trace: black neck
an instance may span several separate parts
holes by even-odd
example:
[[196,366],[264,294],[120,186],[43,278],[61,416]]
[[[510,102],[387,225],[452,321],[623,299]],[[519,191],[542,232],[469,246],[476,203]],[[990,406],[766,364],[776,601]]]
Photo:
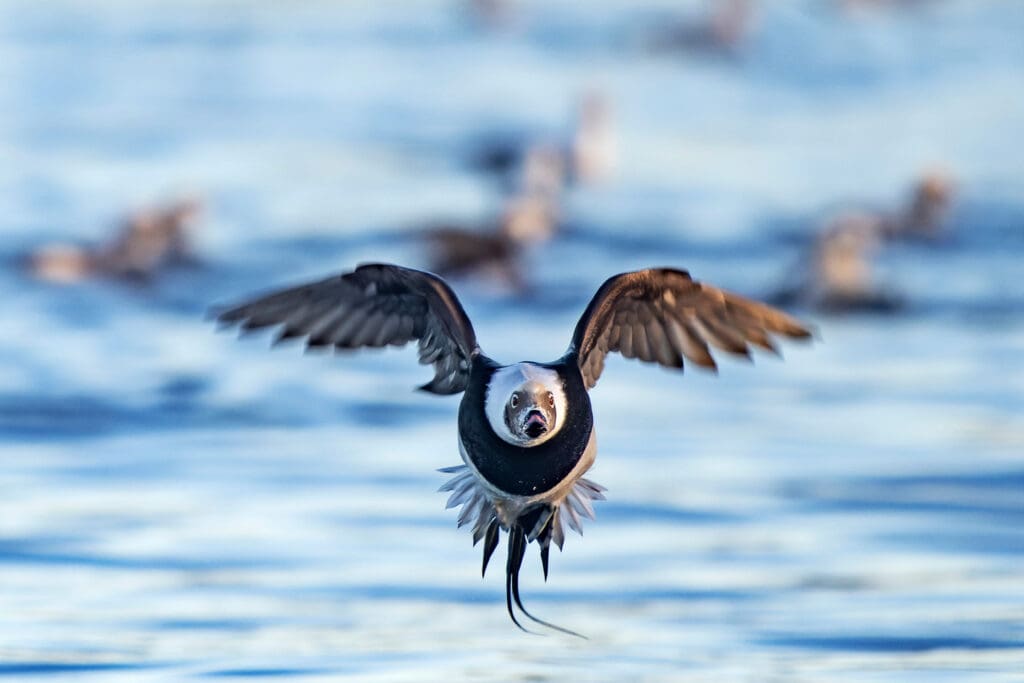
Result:
[[537,364],[556,371],[565,385],[567,413],[557,417],[561,426],[553,437],[538,446],[520,447],[503,440],[493,431],[485,413],[486,390],[492,376],[500,366],[490,359],[481,355],[474,359],[469,382],[459,410],[459,433],[468,457],[479,472],[487,481],[502,491],[515,495],[530,496],[548,491],[567,477],[582,457],[591,436],[593,421],[589,398],[577,365],[562,360],[549,364]]

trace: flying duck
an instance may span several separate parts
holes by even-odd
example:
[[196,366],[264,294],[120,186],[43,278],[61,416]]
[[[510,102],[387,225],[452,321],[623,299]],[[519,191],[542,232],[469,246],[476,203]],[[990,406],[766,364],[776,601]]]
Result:
[[355,348],[397,346],[417,341],[420,363],[433,365],[434,377],[418,389],[440,395],[463,394],[458,413],[458,441],[462,464],[440,470],[453,476],[440,490],[451,492],[447,508],[462,506],[457,525],[471,524],[474,545],[483,540],[483,574],[504,530],[507,534],[506,606],[513,623],[524,631],[513,606],[534,622],[573,635],[580,635],[536,618],[525,609],[519,595],[518,577],[528,543],[537,542],[546,580],[551,543],[563,548],[566,526],[580,533],[582,516],[593,519],[592,501],[603,500],[605,488],[584,477],[596,456],[594,419],[588,394],[600,378],[608,352],[682,370],[685,360],[713,370],[717,367],[709,347],[749,358],[751,344],[776,353],[772,335],[801,339],[811,336],[806,326],[775,308],[694,280],[686,271],[664,267],[614,275],[600,287],[578,322],[565,355],[551,362],[523,361],[504,366],[482,353],[471,322],[452,289],[437,275],[394,265],[364,264],[350,272],[275,292],[215,312],[223,327],[240,326],[243,332],[280,325],[276,341],[305,337],[307,347]]

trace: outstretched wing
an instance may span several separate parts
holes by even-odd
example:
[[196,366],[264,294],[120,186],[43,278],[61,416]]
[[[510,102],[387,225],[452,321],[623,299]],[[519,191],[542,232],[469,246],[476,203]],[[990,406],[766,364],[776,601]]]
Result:
[[693,280],[686,271],[663,268],[624,273],[609,278],[598,291],[577,324],[568,354],[575,354],[588,389],[595,385],[603,370],[605,357],[610,352],[619,352],[624,356],[675,368],[683,368],[683,357],[697,364],[712,369],[717,367],[709,349],[709,344],[729,353],[749,357],[750,343],[776,353],[770,334],[796,338],[810,338],[810,331],[793,318],[774,308]]
[[280,325],[282,329],[275,342],[291,338],[307,337],[307,347],[335,347],[341,349],[354,349],[364,347],[402,346],[414,339],[418,340],[420,363],[434,365],[435,377],[419,389],[439,394],[451,394],[463,391],[467,385],[471,361],[479,349],[471,323],[454,293],[442,279],[429,273],[387,264],[363,264],[351,272],[269,294],[216,312],[217,320],[229,326],[238,324],[245,331]]

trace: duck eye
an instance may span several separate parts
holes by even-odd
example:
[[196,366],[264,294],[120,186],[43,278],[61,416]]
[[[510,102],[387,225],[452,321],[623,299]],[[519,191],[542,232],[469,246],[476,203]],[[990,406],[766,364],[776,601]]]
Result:
[[549,407],[554,408],[555,404],[555,400],[552,392],[548,392],[547,395],[547,399]]
[[519,398],[518,393],[513,393],[510,400],[510,404],[513,409],[517,407],[519,403]]

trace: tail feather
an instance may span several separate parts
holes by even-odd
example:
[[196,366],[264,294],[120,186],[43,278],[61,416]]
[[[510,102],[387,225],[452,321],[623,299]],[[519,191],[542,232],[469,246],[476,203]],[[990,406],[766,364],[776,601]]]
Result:
[[482,576],[485,576],[487,567],[490,559],[498,544],[500,528],[496,518],[487,526],[485,541],[483,548]]
[[580,634],[535,617],[523,605],[519,590],[519,577],[527,545],[533,541],[537,541],[545,582],[549,574],[550,547],[553,542],[561,551],[564,544],[566,526],[582,534],[582,518],[594,518],[594,511],[591,501],[604,499],[604,487],[584,478],[577,480],[561,504],[539,503],[523,511],[511,525],[505,526],[495,502],[473,472],[465,464],[441,469],[444,473],[454,475],[439,490],[450,493],[446,508],[463,506],[456,521],[459,527],[472,523],[473,545],[484,540],[481,572],[483,576],[499,543],[502,529],[508,530],[508,555],[506,567],[506,606],[511,620],[521,630],[532,633],[519,621],[516,610],[538,624],[569,635],[586,638]]
[[522,529],[515,525],[509,532],[508,552],[506,568],[506,603],[508,613],[513,623],[521,630],[528,633],[534,633],[524,627],[517,618],[513,606],[513,595],[516,603],[525,614],[529,615],[522,607],[518,592],[518,576],[523,558],[523,546],[525,546]]
[[566,634],[585,639],[583,635],[538,618],[531,614],[524,606],[519,594],[519,574],[525,553],[527,542],[524,528],[516,523],[509,531],[508,554],[508,561],[506,571],[506,599],[508,611],[513,622],[522,630],[526,630],[516,618],[512,606],[512,602],[508,599],[510,593],[512,599],[523,615],[538,624]]

